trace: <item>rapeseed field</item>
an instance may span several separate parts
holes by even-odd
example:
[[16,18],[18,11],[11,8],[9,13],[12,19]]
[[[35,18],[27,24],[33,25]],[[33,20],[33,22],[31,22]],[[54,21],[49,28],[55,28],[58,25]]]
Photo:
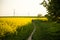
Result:
[[21,26],[27,24],[27,23],[32,21],[32,19],[34,19],[45,20],[47,21],[49,19],[45,18],[0,18],[0,19],[4,21],[16,23],[14,24],[19,25]]
[[37,20],[35,19],[44,20],[42,21],[46,20],[47,21],[49,19],[45,18],[17,18],[11,17],[13,18],[0,18],[0,36],[4,36],[5,33],[12,33],[16,32],[16,30],[17,28],[25,25],[29,23],[31,23],[32,19]]

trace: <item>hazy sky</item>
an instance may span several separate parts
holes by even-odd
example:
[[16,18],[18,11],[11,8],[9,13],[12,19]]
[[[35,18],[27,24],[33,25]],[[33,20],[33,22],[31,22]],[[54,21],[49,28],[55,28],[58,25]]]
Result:
[[14,10],[15,8],[15,15],[18,16],[16,15],[21,16],[36,16],[40,13],[44,15],[46,14],[46,9],[41,5],[39,4],[44,0],[0,0],[0,17],[1,15],[4,16],[13,16]]

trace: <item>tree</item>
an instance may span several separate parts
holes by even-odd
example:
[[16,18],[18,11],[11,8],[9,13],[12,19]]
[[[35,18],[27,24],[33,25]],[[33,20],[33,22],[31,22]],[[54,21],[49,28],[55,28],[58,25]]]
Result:
[[38,17],[42,17],[42,14],[38,14]]
[[[59,21],[60,20],[59,16],[60,18],[60,0],[49,0],[45,1],[47,0],[43,0],[43,2],[41,3],[45,8],[46,6],[46,8],[48,12],[49,18],[53,20],[51,21]],[[46,2],[48,1],[48,3]]]

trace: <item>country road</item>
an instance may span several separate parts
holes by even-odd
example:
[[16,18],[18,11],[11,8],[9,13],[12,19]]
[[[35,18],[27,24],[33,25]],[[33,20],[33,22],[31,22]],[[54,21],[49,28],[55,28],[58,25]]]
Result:
[[32,32],[28,38],[27,40],[32,40],[32,36],[35,32],[36,31],[36,27],[34,23],[33,24],[34,28]]

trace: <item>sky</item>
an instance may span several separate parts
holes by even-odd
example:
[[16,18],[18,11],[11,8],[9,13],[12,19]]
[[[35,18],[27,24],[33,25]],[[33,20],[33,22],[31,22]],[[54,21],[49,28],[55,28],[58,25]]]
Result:
[[[46,8],[39,4],[44,0],[0,0],[0,16],[36,16],[39,14],[40,14],[44,15],[47,14]],[[15,11],[14,12],[14,10],[15,10]],[[14,14],[15,12],[15,15]]]

